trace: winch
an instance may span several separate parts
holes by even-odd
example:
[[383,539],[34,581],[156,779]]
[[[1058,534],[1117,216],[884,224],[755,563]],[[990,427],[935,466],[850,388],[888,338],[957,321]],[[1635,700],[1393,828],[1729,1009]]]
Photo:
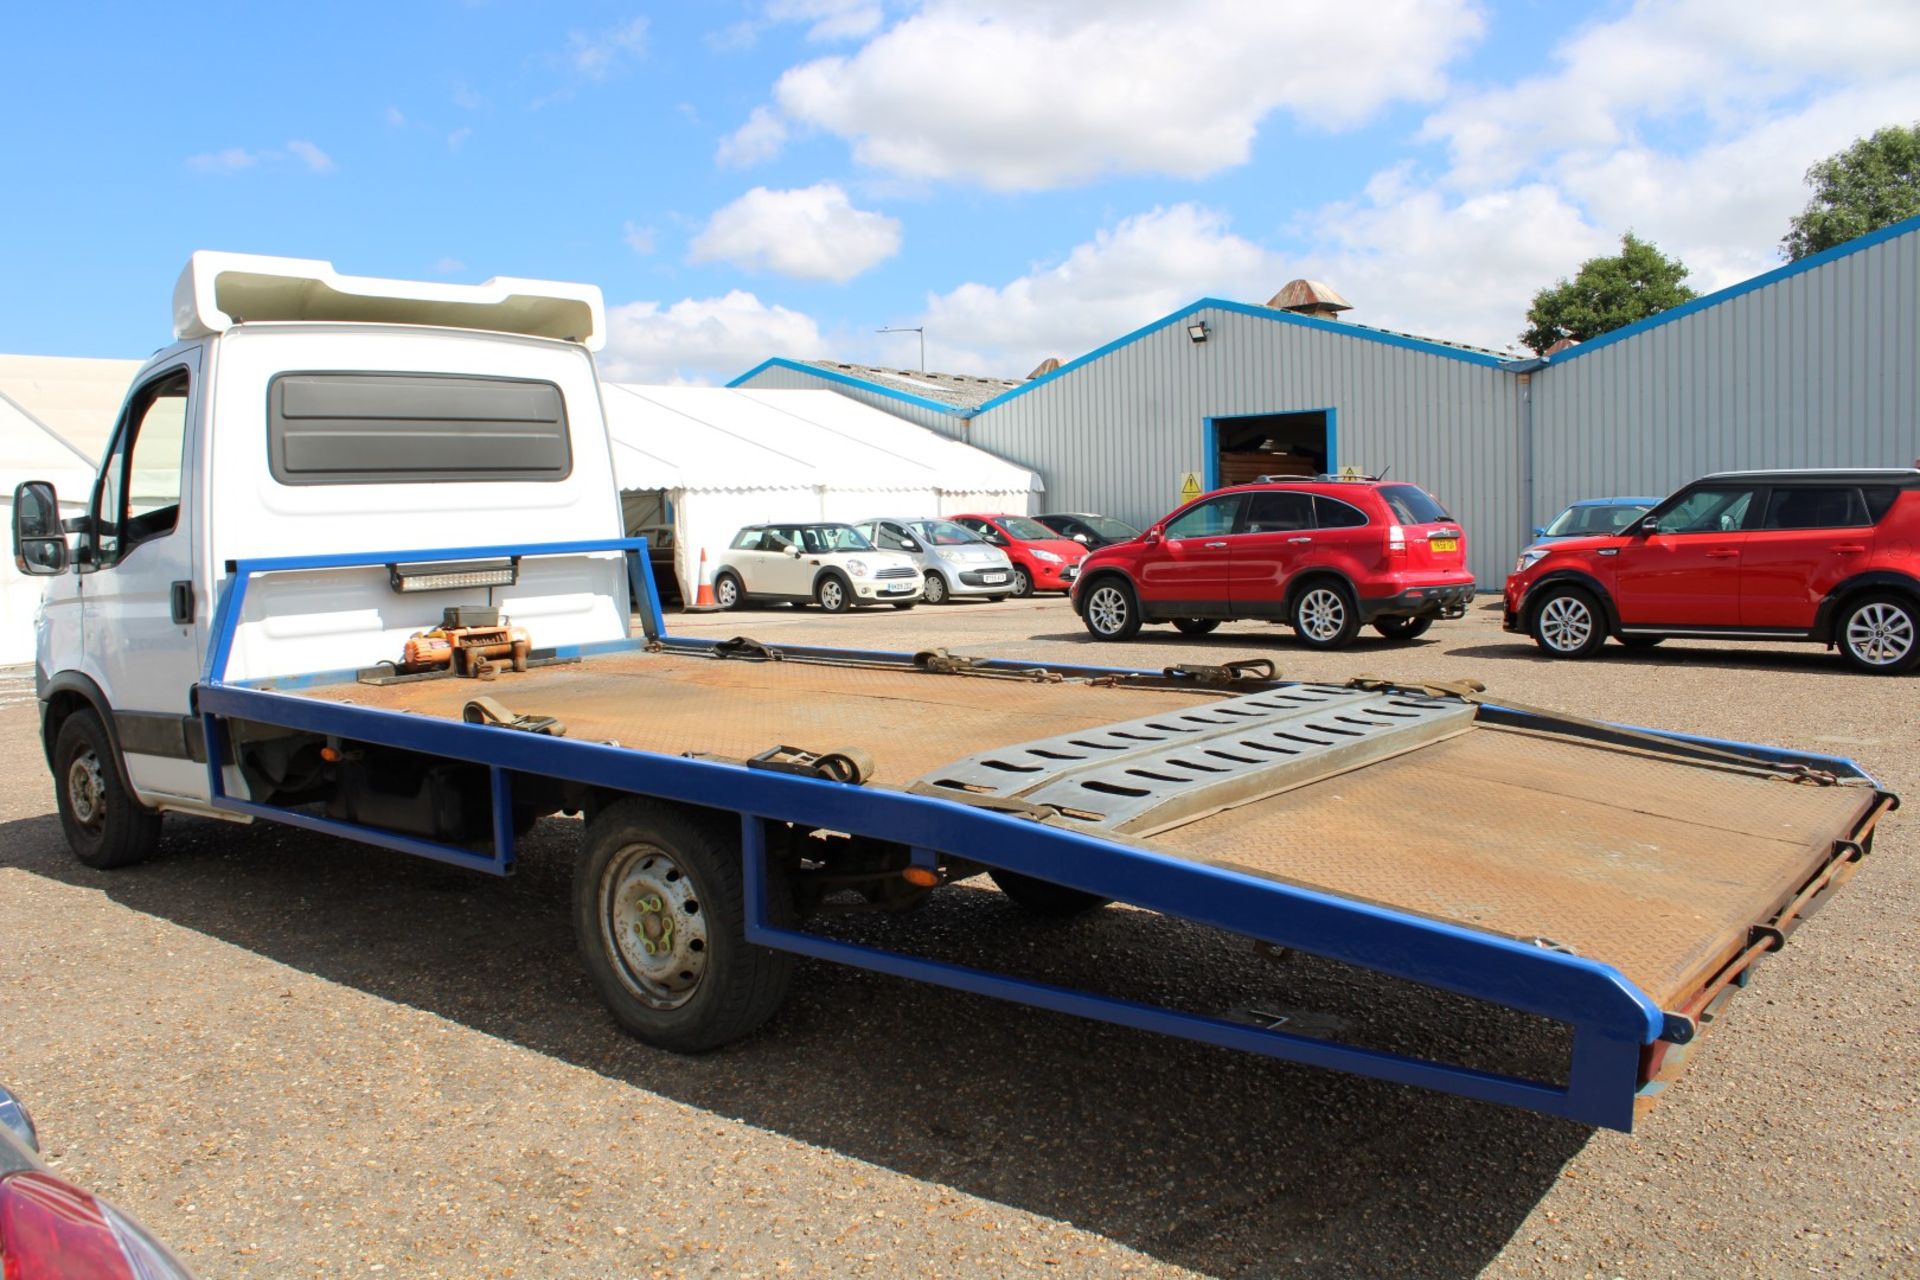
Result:
[[450,669],[457,676],[490,679],[496,673],[495,659],[507,659],[513,671],[525,672],[532,644],[526,629],[506,624],[498,609],[454,605],[444,610],[442,624],[429,631],[414,633],[405,643],[399,669],[409,675]]

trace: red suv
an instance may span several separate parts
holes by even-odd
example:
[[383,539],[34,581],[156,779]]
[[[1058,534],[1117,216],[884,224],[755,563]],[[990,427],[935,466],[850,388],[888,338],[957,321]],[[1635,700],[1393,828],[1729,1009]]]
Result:
[[1331,650],[1348,644],[1363,623],[1394,640],[1421,635],[1436,617],[1459,617],[1474,594],[1474,578],[1465,568],[1465,537],[1459,525],[1428,493],[1409,483],[1322,478],[1240,485],[1205,495],[1153,525],[1135,540],[1098,549],[1086,558],[1072,594],[1076,610],[1096,639],[1125,641],[1147,622],[1170,622],[1187,635],[1206,634],[1224,621],[1259,619],[1289,622],[1308,647]]
[[1013,566],[1013,596],[1026,597],[1040,591],[1069,591],[1087,551],[1083,545],[1026,516],[1005,514],[962,514],[948,517],[954,522],[979,534],[987,541],[1005,552]]
[[1597,652],[1610,634],[1629,647],[1651,646],[1667,636],[1812,641],[1838,647],[1856,670],[1889,674],[1913,669],[1920,660],[1920,469],[1753,472],[1710,475],[1678,491],[1619,534],[1558,540],[1523,550],[1505,589],[1505,629],[1529,634],[1554,657],[1579,658]]

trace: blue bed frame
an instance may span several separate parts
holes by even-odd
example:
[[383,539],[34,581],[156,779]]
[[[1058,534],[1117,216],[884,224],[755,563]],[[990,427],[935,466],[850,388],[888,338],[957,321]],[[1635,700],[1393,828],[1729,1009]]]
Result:
[[[669,637],[648,574],[644,539],[610,540],[248,560],[233,563],[216,607],[206,668],[196,701],[205,732],[212,803],[219,810],[284,823],[498,875],[514,869],[512,798],[516,775],[539,775],[736,813],[741,823],[748,939],[756,944],[1090,1018],[1626,1130],[1632,1126],[1643,1051],[1661,1039],[1680,1045],[1693,1035],[1693,1020],[1665,1012],[1612,966],[1534,945],[930,796],[595,743],[347,705],[299,695],[299,687],[354,679],[352,672],[319,673],[294,679],[228,681],[226,673],[249,582],[263,574],[416,562],[623,553],[646,637],[561,655],[591,660],[592,652],[631,649],[652,640],[680,651],[707,651],[715,642]],[[1565,1085],[1445,1064],[988,972],[830,938],[775,923],[768,902],[767,824],[792,823],[898,842],[929,867],[943,854],[1033,877],[1559,1021],[1573,1031]],[[231,796],[223,773],[233,756],[225,722],[231,718],[365,741],[487,767],[491,781],[494,839],[489,853]],[[1849,760],[1646,730],[1683,745],[1731,748],[1756,759],[1867,779]],[[882,662],[913,665],[907,654],[815,649]],[[1066,674],[1135,674],[1124,669],[1047,665]],[[983,665],[1030,670],[1031,662],[997,661]],[[1525,713],[1488,708],[1525,721]]]

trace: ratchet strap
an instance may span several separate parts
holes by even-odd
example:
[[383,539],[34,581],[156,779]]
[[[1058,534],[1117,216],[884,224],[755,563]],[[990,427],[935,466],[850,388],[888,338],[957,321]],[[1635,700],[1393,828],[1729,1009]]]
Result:
[[468,701],[463,708],[462,719],[465,723],[519,730],[542,735],[558,737],[565,736],[566,728],[556,717],[515,713],[494,698],[483,696]]

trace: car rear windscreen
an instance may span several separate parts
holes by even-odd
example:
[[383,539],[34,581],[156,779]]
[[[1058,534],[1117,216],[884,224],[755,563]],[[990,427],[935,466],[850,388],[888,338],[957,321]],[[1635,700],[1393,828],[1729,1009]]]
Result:
[[1406,484],[1382,485],[1378,494],[1387,504],[1398,522],[1404,524],[1426,524],[1450,521],[1452,518],[1442,506],[1427,493],[1415,486]]
[[457,481],[558,481],[566,478],[572,466],[564,398],[555,383],[534,380],[413,373],[302,372],[277,375],[268,388],[269,462],[273,478],[287,485],[358,484]]

